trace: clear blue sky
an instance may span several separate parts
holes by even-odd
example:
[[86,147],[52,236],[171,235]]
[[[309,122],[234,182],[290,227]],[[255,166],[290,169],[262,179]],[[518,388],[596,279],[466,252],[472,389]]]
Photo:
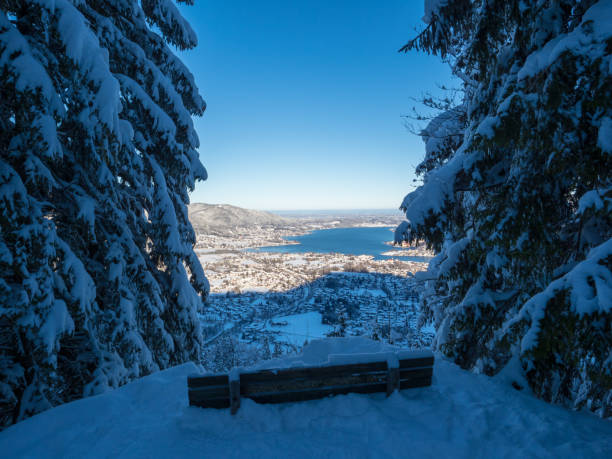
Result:
[[407,131],[402,115],[409,114],[417,98],[425,91],[436,92],[436,84],[451,84],[449,68],[435,57],[419,53],[401,54],[396,51],[422,26],[423,2],[418,0],[326,1],[202,0],[181,10],[198,34],[199,46],[181,55],[191,70],[208,105],[205,115],[195,121],[201,144],[200,157],[209,174],[209,179],[198,184],[191,196],[192,202],[225,203],[256,209],[329,209],[396,208],[413,184],[413,170],[424,155],[422,140]]

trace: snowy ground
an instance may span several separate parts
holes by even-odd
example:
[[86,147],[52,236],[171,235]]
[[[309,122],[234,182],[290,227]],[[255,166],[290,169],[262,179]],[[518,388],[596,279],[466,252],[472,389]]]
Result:
[[322,317],[320,313],[315,311],[306,312],[306,313],[277,317],[266,323],[266,329],[278,334],[275,341],[287,342],[296,346],[303,346],[305,342],[315,339],[324,338],[329,333],[333,331],[334,327],[322,323]]
[[[585,458],[612,457],[612,423],[583,412],[572,412],[536,399],[529,394],[517,391],[500,381],[466,372],[438,358],[435,365],[433,386],[426,388],[405,390],[386,399],[384,394],[366,395],[352,394],[308,402],[277,405],[259,405],[244,399],[237,415],[231,416],[229,411],[189,407],[187,401],[186,377],[197,369],[193,364],[182,365],[144,378],[112,392],[67,404],[35,416],[0,433],[0,449],[2,457],[277,457],[323,457],[346,458],[385,457],[454,457],[463,458],[492,457]],[[294,357],[277,363],[300,360],[309,363],[320,358],[325,352],[357,351],[364,352],[380,350],[379,344],[360,339],[336,339],[313,343],[305,348],[304,357]]]

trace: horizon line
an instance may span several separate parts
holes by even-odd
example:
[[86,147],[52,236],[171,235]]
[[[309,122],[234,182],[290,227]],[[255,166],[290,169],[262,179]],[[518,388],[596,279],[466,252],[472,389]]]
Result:
[[318,208],[315,207],[311,208],[273,208],[275,209],[267,208],[245,207],[239,205],[227,203],[211,203],[198,201],[200,202],[190,202],[189,205],[198,204],[214,205],[239,207],[245,209],[271,212],[298,211],[358,211],[375,210],[379,211],[384,210],[390,210],[402,212],[398,207],[365,207],[361,208],[357,207],[340,207]]

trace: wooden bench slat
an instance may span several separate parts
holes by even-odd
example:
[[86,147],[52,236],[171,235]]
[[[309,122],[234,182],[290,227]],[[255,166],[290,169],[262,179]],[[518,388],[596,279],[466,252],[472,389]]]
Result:
[[382,384],[367,384],[357,385],[339,386],[310,390],[294,391],[265,393],[261,394],[245,396],[245,398],[249,398],[258,403],[275,403],[296,402],[323,398],[332,395],[338,395],[352,393],[373,393],[386,391],[386,383]]
[[[249,398],[259,403],[283,403],[283,402],[312,400],[325,397],[331,395],[352,393],[366,393],[385,392],[386,388],[386,383],[372,384],[338,386],[307,390],[296,391],[242,394],[245,398]],[[190,405],[194,405],[211,408],[230,408],[229,393],[226,397],[212,398],[204,392],[194,391],[189,392]],[[421,377],[407,380],[400,380],[399,385],[400,389],[423,387],[431,385],[431,377]]]
[[331,377],[341,375],[359,374],[366,373],[387,371],[386,362],[373,362],[364,364],[354,364],[314,367],[305,367],[271,370],[262,370],[255,372],[251,372],[241,373],[241,382],[249,381],[267,381],[273,379],[288,379],[309,378],[318,377],[316,378]]
[[427,376],[431,376],[433,372],[433,368],[432,367],[428,368],[408,369],[400,369],[400,380],[407,379],[413,379]]
[[190,395],[192,393],[197,394],[201,397],[207,396],[211,398],[218,397],[222,397],[226,396],[229,397],[229,385],[224,386],[214,386],[189,388]]
[[241,378],[241,395],[248,395],[263,392],[300,390],[321,388],[335,386],[346,385],[386,383],[387,372],[377,372],[373,373],[329,376],[325,377],[318,377],[314,374],[312,378],[282,379],[283,380],[270,379],[263,381],[252,381]]
[[189,375],[188,378],[188,387],[201,387],[223,385],[227,385],[229,382],[228,375]]
[[399,365],[400,369],[408,368],[425,367],[429,367],[433,366],[434,362],[434,357],[423,357],[425,358],[408,359],[400,360]]

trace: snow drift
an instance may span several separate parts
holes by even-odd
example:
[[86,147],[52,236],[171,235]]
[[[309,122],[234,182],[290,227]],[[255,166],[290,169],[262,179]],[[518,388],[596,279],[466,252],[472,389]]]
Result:
[[[233,417],[228,410],[203,409],[188,406],[186,377],[198,369],[193,363],[185,364],[143,378],[111,392],[66,404],[30,418],[0,433],[0,449],[6,457],[222,457],[436,457],[607,457],[612,451],[612,423],[583,412],[574,412],[542,402],[526,392],[512,389],[508,382],[496,380],[515,377],[509,369],[493,379],[464,371],[437,356],[433,385],[427,388],[405,390],[385,399],[385,394],[363,395],[352,394],[308,402],[273,405],[259,405],[244,399],[240,411]],[[328,354],[385,352],[390,348],[362,338],[318,340],[305,347],[302,355],[272,362],[273,366],[316,363],[327,360]]]

